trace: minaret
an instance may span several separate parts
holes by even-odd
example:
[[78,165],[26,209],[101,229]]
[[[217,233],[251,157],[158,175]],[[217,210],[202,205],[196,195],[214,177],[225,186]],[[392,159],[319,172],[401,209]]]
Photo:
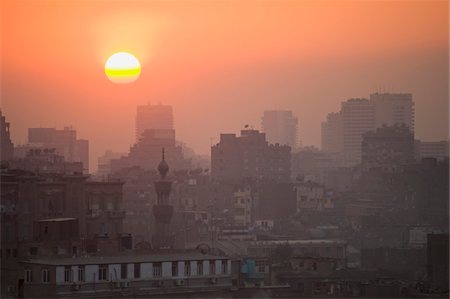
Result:
[[172,237],[169,229],[171,220],[173,213],[173,207],[169,201],[169,197],[171,190],[171,186],[172,182],[165,179],[169,170],[169,167],[165,159],[164,147],[162,150],[162,159],[157,168],[160,174],[160,180],[155,182],[155,188],[157,195],[157,201],[153,208],[153,214],[155,218],[155,232],[152,238],[152,247],[157,250],[162,249],[168,249],[173,248],[173,237]]

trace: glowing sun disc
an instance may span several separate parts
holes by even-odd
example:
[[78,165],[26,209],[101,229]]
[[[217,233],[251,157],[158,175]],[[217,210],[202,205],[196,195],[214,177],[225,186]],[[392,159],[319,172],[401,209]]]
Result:
[[120,83],[120,84],[133,82],[140,76],[141,66],[137,58],[133,55],[129,53],[125,52],[118,52],[109,57],[105,64],[105,73],[110,81],[116,83]]

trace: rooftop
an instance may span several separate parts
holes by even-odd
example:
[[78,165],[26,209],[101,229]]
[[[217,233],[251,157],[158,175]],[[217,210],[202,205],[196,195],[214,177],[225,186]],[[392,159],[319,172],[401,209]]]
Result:
[[69,257],[44,257],[20,261],[23,263],[50,265],[58,266],[61,265],[79,265],[102,264],[111,264],[134,263],[156,262],[173,261],[199,260],[222,259],[228,259],[228,257],[204,254],[197,252],[170,252],[166,253],[140,254],[134,254],[111,256],[100,256],[78,257],[71,258]]

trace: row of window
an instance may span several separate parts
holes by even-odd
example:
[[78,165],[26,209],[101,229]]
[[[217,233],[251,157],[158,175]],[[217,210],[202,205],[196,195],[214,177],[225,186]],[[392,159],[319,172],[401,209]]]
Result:
[[[98,274],[98,281],[108,281],[109,266],[107,265],[99,265]],[[73,272],[71,266],[65,266],[64,271],[64,282],[68,283],[73,282]],[[45,268],[41,270],[41,283],[50,283],[50,269]],[[153,263],[153,277],[162,277],[162,263]],[[79,282],[85,282],[85,266],[79,266],[77,274]],[[134,263],[134,278],[141,278],[141,263]],[[196,266],[196,275],[200,276],[204,275],[203,265],[203,261],[197,261]],[[25,269],[25,282],[29,283],[33,282],[33,273],[31,269]],[[128,276],[128,264],[121,264],[121,279],[126,279]],[[191,276],[191,264],[189,260],[184,263],[184,276]],[[172,262],[172,276],[174,277],[178,276],[178,262]],[[226,274],[228,271],[228,265],[226,260],[222,260],[222,274]],[[216,269],[214,260],[209,262],[209,273],[215,273]]]

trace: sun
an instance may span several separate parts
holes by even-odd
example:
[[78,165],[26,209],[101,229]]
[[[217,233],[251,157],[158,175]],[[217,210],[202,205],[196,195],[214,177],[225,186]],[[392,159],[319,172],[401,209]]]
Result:
[[108,58],[105,64],[105,73],[111,82],[120,84],[129,83],[135,81],[139,77],[141,70],[141,66],[139,60],[133,55],[129,53],[125,52],[117,52]]

